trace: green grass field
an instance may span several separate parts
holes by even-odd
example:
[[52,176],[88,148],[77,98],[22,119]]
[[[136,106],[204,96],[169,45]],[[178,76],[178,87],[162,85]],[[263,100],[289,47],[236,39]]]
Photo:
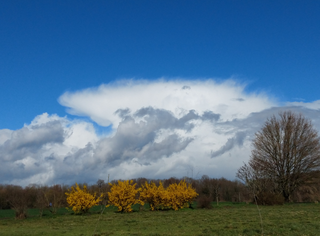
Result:
[[[83,215],[74,215],[65,209],[61,209],[53,216],[48,210],[43,217],[39,218],[37,210],[31,210],[28,212],[29,218],[22,220],[14,220],[14,211],[8,210],[0,210],[0,235],[155,235],[261,235],[260,217],[256,206],[252,204],[243,204],[222,203],[218,206],[214,206],[211,210],[203,209],[185,209],[178,211],[164,211],[152,212],[148,210],[130,213],[116,213],[114,208],[107,208],[102,215],[99,212],[100,207],[95,207],[89,214]],[[261,211],[263,225],[263,235],[320,235],[320,204],[308,203],[310,204],[289,204],[281,206],[259,206]]]

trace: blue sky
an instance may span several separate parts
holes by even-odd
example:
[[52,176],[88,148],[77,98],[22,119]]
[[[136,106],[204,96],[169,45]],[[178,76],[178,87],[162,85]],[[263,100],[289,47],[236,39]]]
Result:
[[[25,124],[31,129],[39,124],[50,121],[68,119],[65,129],[81,122],[89,127],[93,126],[90,142],[102,142],[99,137],[106,132],[104,127],[109,127],[112,137],[123,137],[115,130],[122,125],[120,117],[114,117],[114,112],[128,107],[134,120],[138,119],[142,108],[147,107],[159,108],[170,111],[178,118],[184,117],[175,112],[179,108],[192,110],[196,108],[183,103],[184,95],[179,96],[174,92],[168,97],[177,96],[175,101],[156,95],[157,102],[141,102],[152,95],[145,96],[140,94],[140,90],[157,88],[165,93],[164,87],[177,91],[178,87],[189,86],[197,92],[189,96],[196,100],[205,93],[203,100],[209,103],[217,98],[212,98],[203,90],[206,85],[218,94],[227,93],[226,86],[239,97],[226,96],[226,99],[234,99],[252,101],[248,106],[253,108],[233,115],[221,106],[234,107],[231,103],[221,101],[215,108],[199,104],[198,119],[204,121],[208,110],[221,116],[221,123],[230,121],[234,118],[245,119],[258,112],[271,115],[266,109],[295,106],[306,107],[314,112],[303,110],[312,119],[317,120],[319,116],[320,60],[320,1],[188,1],[164,1],[79,1],[0,1],[0,101],[1,107],[0,130],[4,130],[3,142],[13,140],[13,133],[19,131],[15,137],[32,137],[21,131]],[[237,129],[232,137],[224,136],[225,143],[220,144],[221,154],[229,146],[242,146],[244,140],[236,141],[237,137],[242,137]],[[195,137],[185,137],[180,150],[174,150],[168,154],[160,154],[168,157],[185,149]],[[12,178],[18,181],[20,177],[6,175],[8,183]],[[171,126],[156,127],[157,133],[164,129]],[[95,107],[103,98],[108,102]],[[51,177],[47,181],[56,181],[58,177]],[[175,106],[163,105],[166,100]],[[108,163],[118,157],[115,153]],[[127,92],[128,85],[135,93]],[[147,175],[151,169],[140,172]],[[129,154],[122,160],[127,163]],[[152,110],[152,114],[163,115]],[[149,163],[141,157],[142,163]],[[100,112],[110,109],[110,113]],[[78,149],[84,148],[82,142]],[[189,131],[184,125],[182,130]],[[192,164],[190,168],[197,168]]]
[[320,51],[320,28],[319,1],[154,1],[136,1],[0,1],[0,35],[0,78],[2,91],[0,97],[2,109],[1,128],[16,129],[27,123],[36,115],[43,112],[64,114],[64,108],[58,104],[57,99],[63,92],[76,90],[94,86],[121,78],[137,78],[156,79],[160,77],[209,78],[225,79],[234,76],[240,80],[249,83],[248,90],[264,90],[284,101],[291,101],[298,99],[313,101],[319,99]]

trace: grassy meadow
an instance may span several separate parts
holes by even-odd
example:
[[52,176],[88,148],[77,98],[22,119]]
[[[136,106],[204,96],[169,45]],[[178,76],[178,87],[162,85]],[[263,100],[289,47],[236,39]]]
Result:
[[146,208],[139,211],[139,207],[135,206],[135,211],[131,213],[117,213],[115,208],[111,207],[104,210],[103,214],[100,214],[100,206],[91,209],[90,212],[84,215],[75,215],[62,207],[56,214],[52,214],[47,210],[44,211],[44,215],[40,219],[39,212],[35,209],[28,210],[28,218],[24,220],[15,220],[13,210],[0,210],[0,235],[101,235],[192,235],[263,235],[283,235],[320,235],[320,204],[309,203],[301,204],[288,204],[280,206],[259,206],[262,218],[262,229],[261,227],[259,213],[257,207],[252,204],[242,204],[220,203],[219,206],[213,205],[213,209],[184,209],[177,211],[172,210],[151,212]]

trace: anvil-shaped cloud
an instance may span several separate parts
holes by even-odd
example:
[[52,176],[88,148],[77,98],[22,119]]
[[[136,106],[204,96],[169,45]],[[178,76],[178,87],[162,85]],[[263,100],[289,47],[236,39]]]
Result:
[[[158,80],[154,81],[134,80],[126,80],[88,89],[63,94],[59,99],[60,104],[68,108],[68,112],[73,115],[89,117],[92,123],[81,118],[75,119],[45,114],[39,115],[28,125],[19,130],[0,130],[0,182],[24,185],[32,183],[43,184],[85,182],[92,183],[100,179],[106,179],[109,173],[111,179],[122,179],[142,177],[153,178],[181,177],[185,176],[196,177],[206,174],[212,177],[223,177],[234,179],[237,168],[249,159],[252,140],[256,131],[260,129],[266,119],[282,110],[288,109],[302,113],[312,120],[316,128],[320,131],[320,121],[319,100],[312,103],[290,103],[280,106],[272,97],[262,93],[247,93],[245,87],[231,80],[219,83],[212,80]],[[110,126],[111,130],[108,134],[100,135],[95,130],[93,121],[100,126]]]

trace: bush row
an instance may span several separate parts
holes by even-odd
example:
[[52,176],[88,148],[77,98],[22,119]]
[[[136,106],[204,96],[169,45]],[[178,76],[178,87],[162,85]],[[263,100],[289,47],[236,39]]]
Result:
[[82,190],[76,183],[76,188],[72,187],[70,191],[66,193],[69,206],[75,213],[85,213],[93,206],[98,205],[104,195],[108,194],[108,206],[112,205],[117,207],[119,212],[132,212],[132,205],[137,204],[145,205],[143,203],[149,203],[151,210],[156,210],[171,209],[178,210],[185,207],[189,207],[192,202],[198,195],[191,185],[186,183],[184,180],[177,183],[170,184],[167,188],[164,188],[161,180],[158,186],[153,182],[149,183],[147,182],[140,188],[136,188],[136,182],[134,185],[132,180],[120,181],[119,179],[118,183],[110,184],[111,187],[110,192],[104,193],[97,197],[96,193],[92,194],[89,193],[85,185]]

